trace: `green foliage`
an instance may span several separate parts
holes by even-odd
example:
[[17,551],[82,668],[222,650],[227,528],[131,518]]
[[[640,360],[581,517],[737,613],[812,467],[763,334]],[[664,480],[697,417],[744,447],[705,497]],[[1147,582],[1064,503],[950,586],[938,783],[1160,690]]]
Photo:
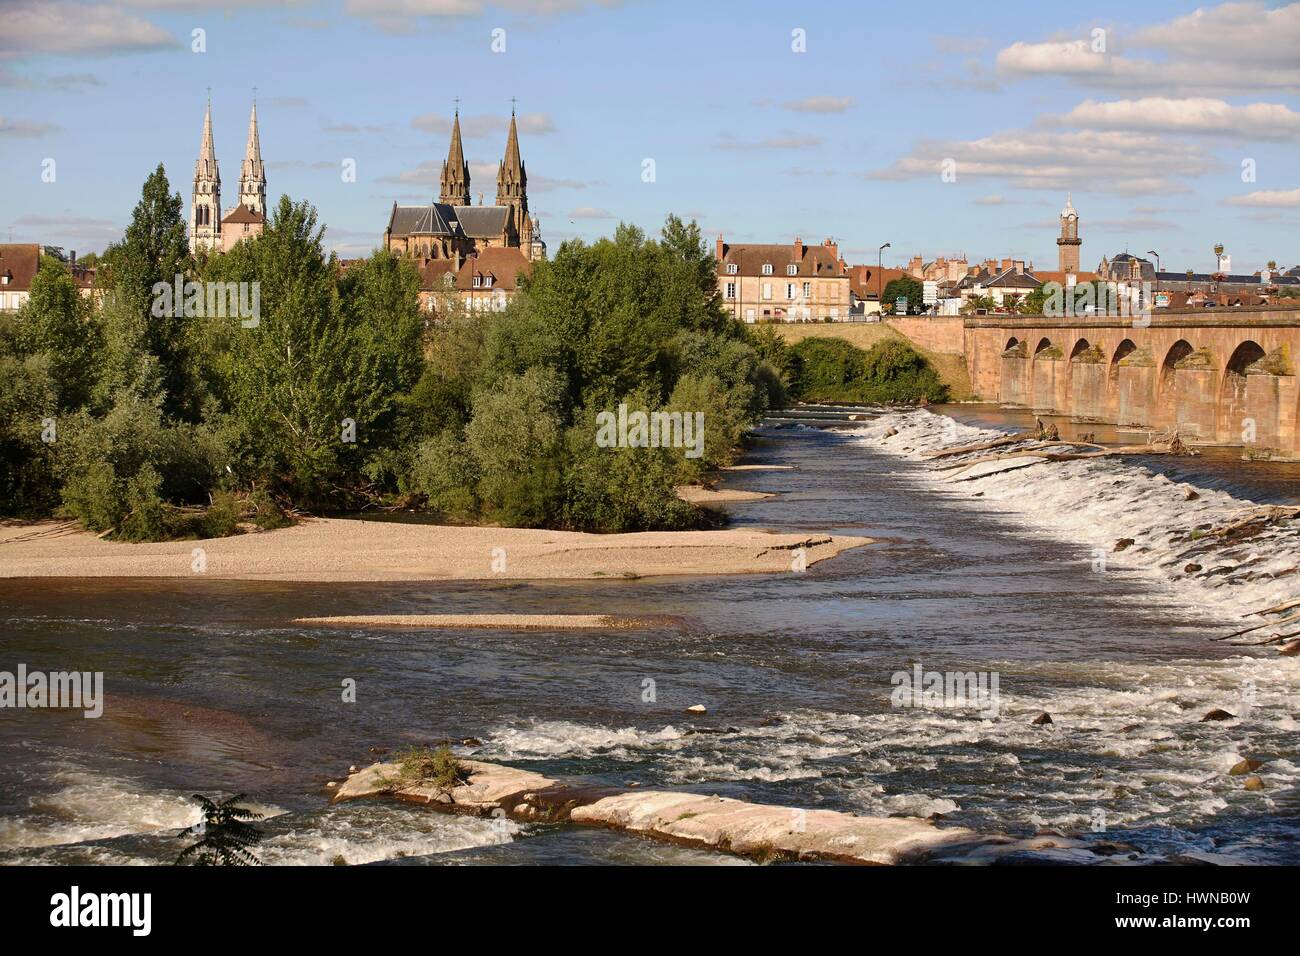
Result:
[[253,849],[263,840],[263,833],[249,822],[263,819],[264,814],[237,805],[247,797],[241,793],[219,802],[214,802],[197,793],[191,797],[199,803],[204,817],[198,829],[202,834],[202,839],[183,850],[175,860],[176,865],[189,864],[199,866],[248,866],[262,864]]
[[45,256],[32,280],[29,299],[19,311],[15,333],[15,347],[23,355],[43,355],[48,359],[50,379],[57,396],[57,412],[64,412],[82,407],[90,400],[93,387],[97,379],[97,367],[103,347],[102,331],[88,299],[83,296],[68,270],[58,259]]
[[866,352],[841,339],[808,338],[798,343],[791,351],[791,393],[802,402],[887,403],[891,402],[944,401],[948,391],[928,361],[906,342],[898,338],[890,338],[877,342]]
[[[445,518],[604,531],[691,526],[714,519],[676,498],[672,488],[730,460],[757,419],[788,400],[782,377],[791,353],[770,331],[751,332],[720,309],[715,262],[696,225],[670,216],[657,240],[623,224],[609,240],[564,243],[552,261],[537,263],[520,296],[501,314],[469,314],[452,303],[433,316],[419,311],[419,276],[410,261],[381,251],[344,269],[323,251],[323,231],[312,206],[282,197],[261,235],[221,253],[189,257],[180,203],[160,166],[148,179],[123,240],[106,251],[100,268],[101,303],[83,299],[61,262],[48,260],[18,324],[0,324],[0,484],[10,513],[43,513],[58,505],[89,528],[125,540],[231,535],[249,517],[262,528],[282,527],[296,508],[343,510],[400,494]],[[620,404],[705,418],[702,455],[687,457],[684,448],[602,448],[595,443],[595,416]],[[246,327],[234,317],[187,316],[154,306],[157,283],[173,288],[180,281],[247,283],[258,288],[258,323]],[[42,443],[38,426],[43,417],[57,417],[58,442]]]
[[16,355],[12,318],[0,315],[0,515],[34,517],[48,512],[58,501],[52,444],[42,439],[46,418],[54,415],[57,401],[48,355]]
[[1048,293],[1045,288],[1045,284],[1041,284],[1025,296],[1017,303],[1016,310],[1019,314],[1032,315],[1043,315],[1049,298]]
[[891,311],[895,311],[895,306],[898,298],[902,297],[907,299],[907,310],[909,314],[913,313],[922,309],[924,305],[924,288],[921,282],[910,276],[902,276],[886,284],[882,293],[882,306]]
[[[186,319],[178,308],[175,315],[153,316],[154,285],[161,283],[172,285],[177,274],[187,275],[191,265],[182,200],[179,193],[172,193],[162,164],[144,182],[141,199],[135,208],[121,243],[109,247],[104,254],[105,278],[111,283],[118,299],[117,342],[110,342],[110,348],[155,360],[166,414],[196,420],[198,412],[188,371],[187,341],[189,336]],[[118,361],[129,363],[126,355],[117,355]]]

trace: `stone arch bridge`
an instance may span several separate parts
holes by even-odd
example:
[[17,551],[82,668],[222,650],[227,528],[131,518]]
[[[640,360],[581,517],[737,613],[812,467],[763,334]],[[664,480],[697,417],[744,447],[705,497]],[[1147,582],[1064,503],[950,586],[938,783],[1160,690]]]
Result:
[[1142,430],[1178,429],[1184,440],[1194,443],[1247,446],[1282,457],[1300,457],[1300,436],[1297,432],[1297,384],[1294,357],[1300,353],[1300,309],[1237,309],[1153,314],[1149,319],[1110,317],[975,316],[964,320],[964,349],[974,391],[981,399],[1069,417],[1076,421],[1106,423]]

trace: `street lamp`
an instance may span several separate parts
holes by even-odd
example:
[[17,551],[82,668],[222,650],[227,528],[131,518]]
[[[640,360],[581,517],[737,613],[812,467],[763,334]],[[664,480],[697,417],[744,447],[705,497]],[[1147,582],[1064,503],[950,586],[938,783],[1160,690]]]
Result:
[[1159,253],[1154,250],[1148,250],[1146,254],[1153,255],[1156,259],[1155,293],[1159,293],[1159,276],[1162,270],[1160,257]]
[[878,283],[878,301],[879,313],[883,318],[883,292],[882,288],[883,282],[883,249],[891,247],[891,242],[886,242],[878,248],[878,269],[877,273]]

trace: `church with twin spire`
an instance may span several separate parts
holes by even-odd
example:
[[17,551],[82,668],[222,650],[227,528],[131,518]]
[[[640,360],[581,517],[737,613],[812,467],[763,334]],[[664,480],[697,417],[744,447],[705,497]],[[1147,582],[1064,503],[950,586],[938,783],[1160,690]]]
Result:
[[383,239],[384,246],[391,251],[425,260],[454,260],[459,268],[460,261],[492,249],[516,249],[528,263],[545,257],[545,245],[541,238],[538,220],[529,213],[526,168],[521,156],[516,118],[512,109],[504,155],[498,166],[495,203],[485,207],[481,191],[476,206],[472,202],[470,171],[464,154],[458,108],[454,116],[447,159],[441,166],[439,201],[419,206],[400,206],[394,201]]
[[205,115],[201,145],[194,176],[189,227],[189,245],[192,253],[228,251],[241,241],[261,234],[266,218],[266,183],[265,170],[260,151],[256,103],[254,98],[250,117],[245,156],[241,164],[238,203],[222,215],[221,182],[212,129],[211,102],[209,98]]

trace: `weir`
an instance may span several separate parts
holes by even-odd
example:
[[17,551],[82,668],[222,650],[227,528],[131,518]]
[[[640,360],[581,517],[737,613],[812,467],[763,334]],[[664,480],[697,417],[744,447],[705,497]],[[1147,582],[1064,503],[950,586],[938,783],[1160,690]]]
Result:
[[1184,442],[1241,446],[1268,457],[1300,457],[1295,357],[1300,351],[1300,309],[1271,308],[1158,312],[1148,317],[986,315],[963,319],[963,350],[976,397],[1075,420],[1151,430],[1177,429]]

